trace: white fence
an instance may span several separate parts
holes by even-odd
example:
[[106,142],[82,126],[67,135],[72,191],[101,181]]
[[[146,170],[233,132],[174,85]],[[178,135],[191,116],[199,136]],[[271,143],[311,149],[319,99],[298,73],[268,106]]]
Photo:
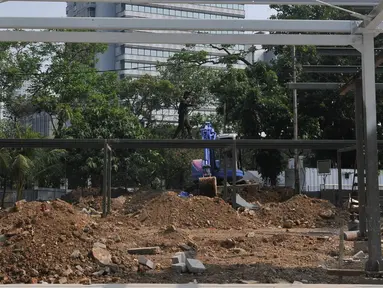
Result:
[[[309,192],[316,192],[324,190],[334,190],[338,189],[338,169],[335,168],[331,169],[331,173],[326,177],[326,184],[324,188],[324,181],[323,176],[319,175],[317,168],[305,168],[303,172],[303,169],[300,174],[302,179],[300,179],[302,191]],[[342,169],[342,190],[352,190],[353,185],[354,173],[354,169]],[[289,185],[289,181],[286,181],[286,173],[284,170],[278,177],[278,186],[284,187]],[[383,170],[380,170],[378,180],[379,178],[379,189],[383,191]],[[249,171],[255,176],[261,179],[262,178],[260,173],[256,171]],[[357,177],[355,182],[357,183]]]

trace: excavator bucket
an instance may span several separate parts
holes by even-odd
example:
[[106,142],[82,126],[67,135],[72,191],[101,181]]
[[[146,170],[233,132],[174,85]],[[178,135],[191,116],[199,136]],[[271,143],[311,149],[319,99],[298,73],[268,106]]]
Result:
[[216,177],[201,177],[203,178],[199,178],[199,195],[203,196],[212,197],[212,198],[217,196],[217,181]]

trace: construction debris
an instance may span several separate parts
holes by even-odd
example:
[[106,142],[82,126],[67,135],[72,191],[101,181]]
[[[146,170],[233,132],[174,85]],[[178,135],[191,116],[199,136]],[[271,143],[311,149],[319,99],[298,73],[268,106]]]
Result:
[[[59,283],[67,284],[116,283],[157,283],[189,283],[228,283],[255,280],[260,283],[275,283],[279,279],[286,279],[289,283],[306,278],[309,283],[335,283],[338,276],[329,276],[324,269],[318,267],[324,263],[328,267],[337,262],[334,256],[339,239],[328,234],[313,236],[308,232],[314,227],[333,227],[340,212],[326,201],[297,196],[283,202],[270,200],[279,198],[269,191],[266,196],[253,200],[262,203],[259,210],[233,209],[219,198],[196,197],[182,198],[175,192],[162,193],[154,192],[117,198],[112,201],[113,214],[106,218],[94,217],[94,213],[83,213],[82,209],[101,211],[101,199],[96,195],[78,199],[76,206],[63,201],[39,202],[18,201],[16,208],[0,212],[0,284],[25,283]],[[291,234],[277,228],[286,221],[292,223]],[[346,243],[346,252],[351,250],[350,243]]]

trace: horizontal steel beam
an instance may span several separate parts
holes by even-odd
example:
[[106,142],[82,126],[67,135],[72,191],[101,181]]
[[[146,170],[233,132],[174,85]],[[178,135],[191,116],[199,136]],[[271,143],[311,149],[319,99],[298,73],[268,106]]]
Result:
[[[287,83],[287,87],[290,89],[305,90],[337,90],[341,88],[344,84],[345,83],[334,83],[308,82],[299,82],[295,83],[291,82],[292,83]],[[376,83],[376,89],[379,90],[383,90],[383,83]]]
[[[320,3],[314,0],[121,0],[117,3],[142,4],[163,3],[198,4],[206,4],[210,3],[217,4],[240,4],[263,5],[275,4],[278,5],[320,5]],[[380,0],[326,0],[325,2],[333,5],[348,6],[374,6],[378,4]],[[68,2],[65,0],[22,0],[28,2]],[[92,2],[116,3],[116,0],[95,0]],[[79,0],[76,2],[90,2],[87,0]],[[13,1],[20,1],[18,0],[8,0],[8,2]]]
[[356,43],[362,44],[362,36],[346,35],[324,35],[268,34],[255,34],[227,35],[188,33],[157,33],[135,32],[63,32],[52,31],[50,32],[44,31],[40,32],[34,31],[0,31],[0,42],[56,42],[79,43],[125,43],[160,44],[178,44],[182,45],[187,44],[244,44],[255,45],[259,44],[268,45],[312,45],[347,46]]
[[[277,149],[281,150],[286,149],[295,149],[328,150],[336,150],[356,145],[356,140],[279,140],[271,139],[267,140],[247,139],[236,140],[236,147],[240,148],[255,149]],[[207,148],[225,148],[233,145],[233,140],[217,140],[213,141],[199,140],[144,140],[146,141],[138,140],[123,140],[125,139],[115,140],[108,140],[109,145],[114,149],[140,148],[141,149],[170,148],[188,148],[192,149]],[[383,141],[379,141],[379,147],[383,149]]]
[[228,31],[264,31],[279,32],[336,33],[346,33],[350,34],[360,23],[360,21],[336,20],[241,20],[212,20],[190,19],[154,19],[132,18],[107,18],[77,17],[57,18],[19,17],[0,17],[0,29],[61,29],[86,30],[174,30],[182,31],[200,30],[207,31],[213,30]]
[[[361,55],[359,51],[353,48],[349,47],[318,47],[317,46],[316,51],[318,55],[335,56],[359,56]],[[383,50],[381,49],[383,48],[376,48],[375,51],[376,54]]]
[[[344,74],[351,73],[357,73],[362,70],[360,66],[347,66],[327,65],[303,65],[302,68],[303,68],[303,72],[310,73],[340,73]],[[376,69],[376,73],[383,73],[383,67],[379,67]]]
[[[138,140],[116,139],[110,139],[106,141],[112,149],[157,149],[180,148],[198,149],[205,148],[224,148],[233,146],[234,142],[237,148],[258,149],[295,149],[328,150],[336,150],[356,145],[356,140],[289,140],[269,139],[265,140],[255,139],[225,140],[194,140],[190,139],[178,140]],[[84,149],[104,149],[105,139],[0,139],[0,147],[7,148],[52,148],[71,149],[75,148]],[[380,150],[383,148],[383,141],[378,141]]]
[[343,153],[347,152],[356,151],[357,147],[355,146],[351,146],[349,147],[338,149],[338,152]]

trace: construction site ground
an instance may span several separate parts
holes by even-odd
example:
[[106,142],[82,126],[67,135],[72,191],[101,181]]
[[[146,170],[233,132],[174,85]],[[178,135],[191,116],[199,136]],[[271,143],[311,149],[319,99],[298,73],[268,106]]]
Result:
[[[339,245],[339,227],[347,218],[347,214],[326,201],[299,195],[292,197],[292,192],[285,189],[252,189],[246,186],[240,193],[247,201],[260,204],[260,209],[256,211],[245,209],[234,210],[219,198],[196,197],[182,198],[176,192],[138,191],[133,194],[112,199],[112,214],[105,218],[101,218],[101,196],[73,197],[73,204],[60,200],[49,202],[18,202],[15,208],[0,212],[0,284],[27,283],[77,283],[82,284],[103,283],[293,283],[297,281],[304,283],[338,283],[339,277],[327,275],[326,268],[338,267]],[[187,251],[206,266],[205,272],[197,274],[175,272],[171,267],[171,258],[176,252]],[[351,242],[345,242],[345,268],[362,266],[364,259],[351,257],[355,254]],[[129,249],[156,246],[160,248],[143,256],[155,264],[147,267],[138,264],[139,257]],[[343,283],[358,283],[359,279],[355,277],[344,278]]]

